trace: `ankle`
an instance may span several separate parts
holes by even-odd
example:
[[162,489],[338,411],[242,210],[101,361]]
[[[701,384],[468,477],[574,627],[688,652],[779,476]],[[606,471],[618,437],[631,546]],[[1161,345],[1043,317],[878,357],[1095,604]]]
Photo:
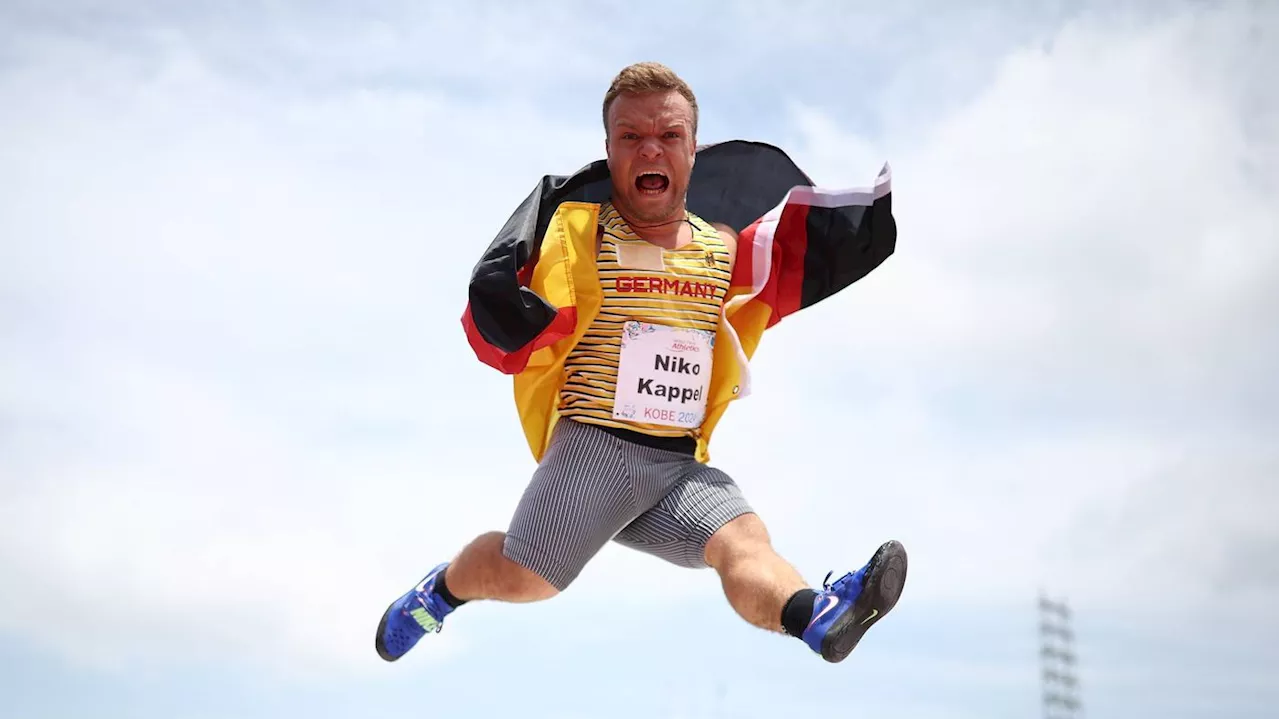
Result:
[[434,590],[450,607],[455,609],[469,601],[454,596],[447,586],[446,579],[448,568],[447,566],[437,577],[435,581]]
[[806,587],[794,593],[784,605],[781,616],[781,624],[785,633],[793,637],[801,638],[812,617],[814,605],[814,600],[817,596],[817,592]]

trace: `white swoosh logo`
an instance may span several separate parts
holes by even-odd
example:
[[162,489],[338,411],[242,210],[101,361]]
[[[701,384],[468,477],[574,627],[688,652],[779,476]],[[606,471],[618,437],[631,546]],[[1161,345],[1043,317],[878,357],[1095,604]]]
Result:
[[835,596],[829,596],[827,606],[817,613],[811,621],[808,626],[811,627],[818,622],[818,620],[836,606],[840,600]]

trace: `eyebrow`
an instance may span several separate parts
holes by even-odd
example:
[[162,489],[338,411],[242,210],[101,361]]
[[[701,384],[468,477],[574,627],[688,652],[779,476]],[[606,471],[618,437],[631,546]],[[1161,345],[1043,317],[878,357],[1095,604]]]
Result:
[[[673,120],[658,126],[665,130],[674,129],[686,129],[692,124],[685,121],[679,120]],[[636,128],[637,126],[623,119],[618,119],[613,122],[614,127]]]

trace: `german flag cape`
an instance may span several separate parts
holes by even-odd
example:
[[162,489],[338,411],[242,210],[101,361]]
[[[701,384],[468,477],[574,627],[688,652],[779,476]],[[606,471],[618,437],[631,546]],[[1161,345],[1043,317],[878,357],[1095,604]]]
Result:
[[[772,326],[788,315],[822,301],[867,275],[895,251],[897,231],[891,207],[890,172],[886,164],[870,188],[846,190],[819,189],[782,150],[764,143],[736,140],[699,147],[687,195],[687,210],[709,222],[722,223],[739,231],[739,244],[727,307],[740,302],[761,303],[769,309],[766,326]],[[509,375],[522,371],[532,353],[573,333],[578,320],[575,306],[555,306],[528,286],[547,227],[562,202],[603,203],[612,193],[606,160],[597,160],[570,176],[545,176],[518,207],[482,255],[472,272],[462,325],[479,360]]]
[[[820,190],[780,149],[756,142],[733,141],[698,148],[686,204],[689,211],[709,222],[722,223],[738,231],[738,251],[714,345],[705,414],[697,433],[696,459],[707,463],[712,433],[731,402],[751,394],[749,362],[765,330],[787,316],[830,297],[876,268],[894,251],[896,239],[887,165],[869,189]],[[545,176],[509,219],[473,270],[463,324],[470,344],[480,361],[514,377],[515,401],[526,440],[535,459],[541,462],[559,418],[558,402],[565,358],[602,308],[603,293],[596,263],[596,233],[600,206],[612,193],[606,161],[600,160],[567,177]]]

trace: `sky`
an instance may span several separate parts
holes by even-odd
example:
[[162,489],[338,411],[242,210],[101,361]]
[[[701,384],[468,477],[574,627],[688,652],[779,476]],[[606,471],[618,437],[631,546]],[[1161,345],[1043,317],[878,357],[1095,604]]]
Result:
[[[1277,7],[1263,2],[1126,2],[668,3],[170,3],[8,0],[0,8],[0,426],[0,714],[17,717],[360,717],[385,715],[575,717],[772,717],[819,713],[910,719],[1039,717],[1038,597],[1042,591],[1072,606],[1084,717],[1273,718],[1280,708],[1277,363]],[[537,605],[468,604],[401,662],[384,664],[373,651],[373,631],[386,605],[479,532],[503,529],[534,466],[518,429],[509,380],[474,359],[460,327],[468,274],[485,246],[543,174],[567,174],[604,155],[599,103],[614,73],[639,59],[669,63],[699,94],[701,143],[738,138],[778,144],[822,187],[864,187],[892,166],[898,252],[862,282],[769,330],[753,362],[754,394],[733,407],[717,431],[711,462],[733,475],[770,528],[776,547],[814,584],[861,566],[885,538],[904,542],[912,562],[903,599],[843,664],[827,665],[796,640],[751,629],[729,610],[715,577],[609,545],[564,595]]]

